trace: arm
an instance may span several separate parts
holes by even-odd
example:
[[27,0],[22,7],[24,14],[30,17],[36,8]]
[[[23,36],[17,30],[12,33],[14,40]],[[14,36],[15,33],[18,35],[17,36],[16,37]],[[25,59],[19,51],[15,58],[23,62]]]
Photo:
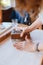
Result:
[[31,23],[33,24],[28,27],[28,31],[30,32],[40,27],[40,25],[42,25],[42,23],[41,23],[39,18],[33,23]]
[[34,22],[28,27],[27,26],[26,32],[30,32],[36,29],[41,25],[43,24],[41,23],[39,18]]
[[22,37],[24,34],[32,31],[40,27],[40,25],[42,25],[42,23],[41,23],[39,17],[36,21],[29,26],[22,32],[20,36]]

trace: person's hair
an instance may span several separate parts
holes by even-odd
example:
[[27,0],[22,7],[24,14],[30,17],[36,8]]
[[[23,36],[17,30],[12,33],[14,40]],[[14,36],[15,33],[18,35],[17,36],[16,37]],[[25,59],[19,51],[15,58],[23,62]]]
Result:
[[43,8],[43,0],[41,2],[40,8]]
[[41,5],[41,1],[43,0],[16,0],[17,7],[21,7],[24,8],[22,7],[26,8],[27,5],[28,7],[31,6],[31,8],[39,8]]

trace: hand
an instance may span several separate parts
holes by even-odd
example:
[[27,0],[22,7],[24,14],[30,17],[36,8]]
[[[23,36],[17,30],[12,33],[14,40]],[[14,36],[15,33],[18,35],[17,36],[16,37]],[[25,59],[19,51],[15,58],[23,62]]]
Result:
[[25,38],[25,41],[19,42],[15,44],[12,45],[15,47],[17,48],[15,49],[23,50],[25,50],[23,49],[29,45],[27,44],[31,45],[31,43],[30,39],[27,38],[27,35]]
[[23,37],[23,35],[29,32],[30,28],[28,26],[25,30],[24,29],[20,35],[20,37]]
[[25,45],[26,44],[30,41],[29,40],[26,35],[25,40],[26,41],[19,42],[15,44],[13,44],[13,46],[20,50],[23,50]]
[[19,50],[23,50],[24,49],[24,45],[25,41],[21,42],[20,42],[13,44],[14,47]]
[[14,43],[14,47],[16,47],[16,49],[20,50],[24,51],[22,50],[29,52],[34,52],[35,50],[35,46],[31,40],[32,39],[28,39],[26,35],[25,40],[26,41],[16,43],[15,45]]

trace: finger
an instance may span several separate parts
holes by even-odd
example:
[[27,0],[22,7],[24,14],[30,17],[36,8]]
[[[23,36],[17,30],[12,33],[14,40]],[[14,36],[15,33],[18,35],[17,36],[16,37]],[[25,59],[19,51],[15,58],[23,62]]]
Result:
[[23,50],[23,49],[22,45],[21,47],[17,47],[15,48],[19,50]]
[[23,45],[21,43],[17,43],[17,44],[12,45],[15,47],[21,47]]
[[26,34],[25,39],[26,41],[30,41],[29,40]]
[[14,46],[15,47],[20,43],[16,43],[12,45]]
[[22,45],[16,45],[16,48],[18,48],[22,47]]
[[19,46],[23,44],[23,42],[20,42],[13,44],[14,47]]
[[18,45],[14,44],[12,45],[15,47]]
[[24,34],[26,32],[24,31],[23,31],[20,35],[21,38]]

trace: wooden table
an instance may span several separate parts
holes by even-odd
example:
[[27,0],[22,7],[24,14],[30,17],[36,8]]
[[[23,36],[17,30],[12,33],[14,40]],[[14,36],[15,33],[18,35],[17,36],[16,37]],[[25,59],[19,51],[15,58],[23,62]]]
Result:
[[9,36],[12,29],[12,26],[10,22],[9,23],[5,22],[3,23],[2,23],[4,27],[3,29],[0,29],[0,42],[7,38]]

